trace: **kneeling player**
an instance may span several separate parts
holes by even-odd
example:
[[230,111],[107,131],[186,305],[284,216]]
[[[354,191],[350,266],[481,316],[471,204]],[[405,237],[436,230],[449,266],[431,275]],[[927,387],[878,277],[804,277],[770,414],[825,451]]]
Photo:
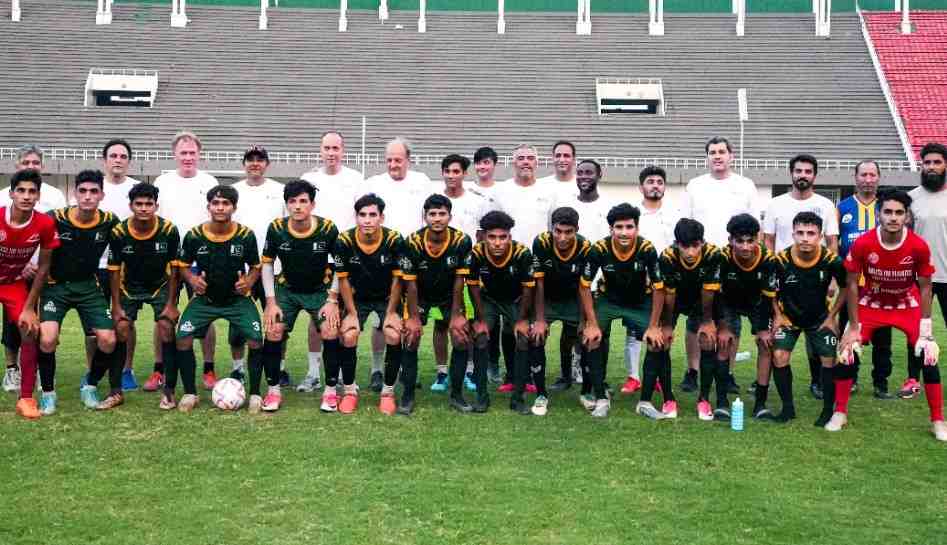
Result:
[[[279,385],[280,377],[280,366],[287,333],[291,331],[301,310],[309,313],[313,322],[320,325],[327,370],[327,393],[334,395],[338,372],[338,298],[328,292],[332,274],[328,259],[338,239],[338,229],[332,221],[312,214],[317,189],[307,182],[298,180],[287,183],[283,191],[285,204],[290,216],[276,219],[268,227],[262,259],[262,282],[266,300],[264,316],[265,341],[263,347],[263,364],[270,389],[260,405],[263,411],[277,411],[282,401]],[[250,369],[250,388],[259,390],[261,368]],[[274,262],[278,258],[282,268],[278,279],[274,278]],[[261,403],[251,397],[251,406]]]
[[[208,327],[217,319],[224,319],[246,339],[249,348],[248,363],[251,372],[262,367],[262,330],[257,307],[248,294],[261,273],[256,239],[251,229],[232,220],[239,198],[237,191],[229,186],[218,185],[206,193],[207,207],[211,220],[191,229],[185,236],[176,262],[185,280],[192,288],[194,295],[181,315],[176,334],[177,353],[172,366],[165,365],[166,381],[160,408],[168,411],[176,406],[183,412],[190,412],[199,402],[195,383],[196,363],[193,347],[194,337],[202,338]],[[177,404],[174,393],[179,371],[185,394]],[[259,386],[251,383],[250,394],[259,398]],[[250,411],[257,411],[260,407],[250,404]]]
[[[913,199],[900,189],[879,194],[881,226],[864,234],[855,241],[844,263],[850,277],[846,291],[849,323],[840,346],[841,378],[836,381],[836,411],[825,429],[836,432],[847,423],[847,404],[853,376],[853,356],[861,344],[868,343],[877,329],[889,326],[899,329],[907,335],[909,368],[922,367],[925,393],[929,407],[932,430],[937,440],[947,441],[947,426],[944,421],[942,384],[937,364],[939,349],[933,337],[931,316],[933,267],[930,262],[930,250],[926,242],[904,225]],[[859,288],[858,279],[863,274],[866,286]]]
[[[822,218],[812,212],[801,212],[793,218],[793,245],[776,255],[777,294],[773,307],[774,311],[773,327],[774,333],[773,376],[783,404],[781,413],[774,419],[782,423],[796,418],[792,390],[791,353],[799,337],[804,333],[821,362],[821,379],[823,385],[831,385],[834,379],[837,343],[837,316],[844,298],[839,297],[831,307],[827,304],[829,288],[834,279],[839,286],[845,285],[846,274],[840,258],[822,245]],[[814,425],[825,426],[832,416],[836,389],[824,387],[823,410]]]

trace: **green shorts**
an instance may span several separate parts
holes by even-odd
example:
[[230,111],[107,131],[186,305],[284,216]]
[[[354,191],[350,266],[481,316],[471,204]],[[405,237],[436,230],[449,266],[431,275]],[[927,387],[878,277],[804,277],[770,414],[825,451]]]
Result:
[[435,304],[430,304],[421,302],[418,306],[419,315],[422,325],[427,325],[430,318],[436,321],[444,321],[450,319],[451,309],[451,303]]
[[140,310],[147,304],[152,308],[154,316],[154,320],[157,321],[167,302],[168,293],[167,286],[163,286],[157,293],[152,296],[144,297],[130,297],[123,293],[120,302],[123,310],[130,321],[136,321]]
[[364,325],[370,314],[374,313],[378,316],[379,324],[379,329],[384,322],[388,304],[388,301],[360,301],[356,300],[355,305],[360,329],[364,330]]
[[208,303],[205,296],[194,296],[188,303],[179,320],[176,335],[178,339],[189,337],[203,338],[209,326],[217,319],[225,319],[242,336],[250,341],[262,342],[263,338],[259,313],[255,304],[249,297],[239,297],[232,303],[228,305],[215,305]]
[[793,327],[782,327],[774,333],[774,350],[779,350],[791,352],[800,336],[804,332],[809,346],[815,354],[820,357],[836,357],[838,339],[834,332],[820,327],[804,329]]
[[[289,333],[293,329],[300,312],[304,310],[308,313],[317,326],[325,319],[317,315],[328,299],[328,292],[302,293],[294,292],[284,286],[276,284],[276,302],[283,314],[284,333]],[[242,347],[246,343],[246,339],[238,329],[231,324],[228,331],[228,342],[231,347]]]
[[484,318],[488,327],[491,331],[500,324],[500,318],[503,317],[504,329],[507,331],[512,331],[512,327],[519,318],[519,302],[499,302],[484,296],[482,299]]
[[114,329],[110,306],[102,294],[98,283],[94,278],[86,281],[70,282],[61,282],[47,285],[43,288],[39,303],[41,322],[56,322],[60,324],[69,310],[75,308],[79,314],[83,330],[88,332],[94,330],[110,330]]
[[605,336],[609,334],[611,322],[621,318],[623,326],[639,340],[641,340],[650,322],[651,312],[651,301],[649,300],[635,307],[627,307],[616,304],[610,301],[605,297],[596,297],[594,304],[594,309],[599,327]]
[[577,327],[580,320],[580,314],[578,302],[574,299],[568,300],[560,301],[544,301],[544,309],[545,321],[549,324],[559,321],[563,322],[563,325]]
[[[470,298],[468,288],[464,285],[464,297],[465,313],[468,320],[472,320],[474,317],[474,310],[472,301]],[[438,320],[445,320],[449,318],[450,304],[446,304],[448,312],[444,313],[439,309],[442,307],[432,305],[430,312],[430,317],[437,321]]]

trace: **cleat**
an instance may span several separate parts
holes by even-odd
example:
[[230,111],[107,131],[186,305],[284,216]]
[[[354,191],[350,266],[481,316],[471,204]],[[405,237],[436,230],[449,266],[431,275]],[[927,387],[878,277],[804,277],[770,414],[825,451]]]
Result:
[[713,413],[713,420],[718,421],[730,422],[731,416],[730,411],[726,408],[721,407],[714,410]]
[[199,397],[195,394],[185,394],[181,399],[178,404],[178,411],[185,413],[189,413],[195,408],[199,405]]
[[497,388],[497,392],[502,393],[512,393],[515,388],[513,384],[509,382],[505,382]]
[[80,381],[80,392],[82,388],[88,385],[89,385],[88,378],[89,380],[89,373],[87,372],[81,376]]
[[99,403],[96,409],[102,411],[109,410],[121,405],[124,403],[124,397],[122,393],[116,393],[109,395]]
[[245,374],[242,370],[238,369],[233,369],[228,377],[239,381],[243,383],[245,379]]
[[159,402],[159,409],[164,410],[170,410],[174,409],[178,405],[172,392],[164,392],[161,394],[161,398]]
[[[204,390],[213,390],[214,386],[216,385],[217,379],[215,372],[212,370],[207,372],[202,375],[203,384]],[[182,402],[183,404],[183,397]]]
[[773,421],[780,423],[787,423],[796,418],[795,410],[793,409],[788,411],[784,408],[782,412],[774,417]]
[[741,394],[740,388],[735,379],[734,375],[732,373],[728,375],[728,381],[727,390],[728,394]]
[[379,401],[378,410],[383,414],[389,416],[394,415],[397,409],[397,405],[395,400],[394,393],[382,393]]
[[697,371],[692,369],[688,369],[679,387],[682,391],[690,393],[697,391],[698,387],[697,382]]
[[42,416],[49,416],[55,414],[57,407],[57,396],[56,392],[43,392],[39,400],[39,410]]
[[837,432],[842,430],[847,424],[847,413],[835,412],[831,417],[829,421],[825,424],[824,429],[830,432]]
[[464,386],[467,391],[474,392],[476,391],[476,385],[474,381],[471,373],[465,373],[464,380]]
[[410,416],[413,412],[415,403],[413,398],[405,398],[403,397],[396,411],[397,414],[405,416]]
[[525,392],[528,393],[532,394],[536,394],[538,390],[537,389],[535,385],[531,383],[527,383],[525,386]]
[[274,412],[280,409],[282,401],[281,388],[278,386],[270,386],[268,390],[267,394],[263,400],[262,410],[266,412]]
[[824,396],[823,391],[821,385],[813,383],[809,387],[810,393],[814,399],[818,400],[822,400]]
[[153,372],[149,377],[144,384],[142,388],[144,391],[151,392],[157,391],[164,386],[164,375],[159,372]]
[[590,394],[585,394],[580,396],[579,400],[582,405],[586,410],[590,411],[594,410],[596,405],[596,401],[595,397]]
[[338,411],[338,395],[335,388],[327,387],[324,391],[322,397],[320,408],[321,412],[332,413]]
[[831,420],[833,413],[830,411],[823,411],[814,423],[814,427],[823,427]]
[[622,394],[633,394],[641,388],[641,382],[637,378],[629,376],[623,385],[620,390]]
[[318,390],[322,388],[320,377],[307,374],[301,382],[296,386],[296,391],[302,393],[310,393]]
[[947,424],[942,420],[932,422],[932,432],[934,435],[936,440],[941,441],[947,442]]
[[448,375],[445,373],[438,372],[435,380],[430,387],[430,391],[438,393],[442,393],[447,391],[449,383],[448,379]]
[[659,379],[656,379],[655,386],[655,392],[660,393],[658,394],[663,394],[661,383]]
[[884,385],[875,385],[873,395],[874,398],[881,400],[887,400],[894,399],[895,396],[889,392],[886,384]]
[[280,371],[279,380],[279,386],[288,388],[292,386],[292,381],[290,376],[285,369]]
[[697,405],[697,412],[699,420],[704,421],[712,421],[714,418],[712,410],[710,405],[708,401],[704,400],[700,400]]
[[452,409],[458,412],[463,413],[467,413],[472,412],[473,408],[467,402],[463,397],[455,397],[454,395],[450,396],[448,406]]
[[555,391],[564,391],[569,389],[572,385],[572,380],[564,377],[560,377],[550,386],[550,390]]
[[41,415],[37,405],[37,401],[33,398],[22,398],[17,401],[15,409],[16,413],[27,419],[38,419]]
[[473,413],[483,414],[489,411],[490,401],[489,397],[480,398],[478,397],[471,405]]
[[758,410],[754,413],[753,418],[757,420],[775,420],[775,417],[772,412],[768,409],[764,407]]
[[370,378],[370,388],[373,392],[380,393],[384,385],[383,374],[381,371],[372,371]]
[[676,419],[678,416],[677,404],[676,401],[667,401],[663,404],[661,412],[664,414],[664,419]]
[[510,410],[521,415],[529,415],[532,413],[530,408],[523,399],[518,399],[515,395],[510,402]]
[[658,411],[651,402],[643,401],[639,401],[636,406],[636,413],[652,420],[659,420],[664,418],[665,416],[662,412]]
[[897,395],[902,399],[912,399],[920,393],[921,387],[918,381],[912,378],[908,378],[903,384]]
[[19,368],[14,366],[15,367],[7,367],[3,378],[2,385],[4,391],[9,392],[14,392],[20,389],[21,376]]
[[258,414],[261,412],[263,404],[263,398],[259,395],[255,394],[250,396],[248,403],[248,412],[251,414]]
[[572,378],[571,382],[575,384],[582,384],[583,380],[582,374],[581,367],[578,361],[573,361],[572,370],[571,372]]
[[488,382],[495,384],[501,381],[498,367],[488,366],[487,371]]
[[538,416],[543,416],[547,415],[549,402],[548,397],[539,395],[534,401],[534,403],[531,409],[532,414]]
[[123,370],[122,377],[122,391],[130,391],[137,390],[139,386],[138,385],[136,380],[132,369],[127,368]]
[[341,402],[339,403],[338,408],[339,412],[343,414],[352,414],[357,410],[359,397],[358,394],[350,393],[346,393],[343,397]]
[[603,418],[607,417],[610,407],[610,401],[607,399],[597,399],[594,408],[591,412],[591,416],[598,418]]
[[98,395],[96,386],[86,384],[86,385],[81,388],[80,395],[81,400],[85,407],[89,409],[96,409],[99,403]]

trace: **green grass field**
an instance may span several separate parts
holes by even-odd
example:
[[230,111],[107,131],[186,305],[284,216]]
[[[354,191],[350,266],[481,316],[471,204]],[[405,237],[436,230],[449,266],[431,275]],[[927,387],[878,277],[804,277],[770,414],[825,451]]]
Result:
[[[822,405],[808,396],[808,370],[802,358],[794,361],[798,419],[788,426],[747,421],[744,433],[732,432],[726,424],[697,421],[694,395],[678,393],[681,417],[675,421],[652,422],[632,413],[638,395],[617,397],[608,420],[592,420],[578,404],[576,389],[553,397],[549,417],[518,417],[507,410],[508,396],[496,395],[488,415],[461,415],[448,411],[445,396],[422,390],[414,417],[385,417],[376,411],[377,396],[365,389],[357,415],[321,414],[318,395],[287,393],[284,409],[272,416],[222,412],[210,407],[209,393],[202,393],[202,406],[192,415],[159,412],[157,394],[130,392],[126,405],[109,413],[93,413],[81,407],[77,387],[84,362],[75,314],[66,321],[59,357],[59,414],[30,423],[14,415],[12,393],[0,411],[0,506],[0,544],[247,544],[254,543],[595,544],[644,543],[667,544],[938,543],[947,526],[947,488],[944,479],[947,446],[932,439],[924,399],[880,401],[871,398],[869,367],[862,369],[863,390],[852,398],[849,428],[833,436],[811,425]],[[290,370],[296,380],[305,372],[305,340],[299,334],[291,341]],[[894,390],[905,377],[903,335],[895,334],[895,367],[891,385]],[[623,373],[616,329],[608,380],[619,386]],[[140,349],[137,360],[139,382],[151,371],[150,351]],[[428,340],[421,361],[422,376],[428,384],[434,371]],[[755,375],[752,363],[740,363],[737,380],[745,388]],[[359,378],[366,385],[370,354],[363,344]],[[680,339],[674,353],[676,384],[683,370]],[[555,337],[549,342],[552,380],[558,368]],[[218,370],[229,371],[229,352],[218,347]],[[947,346],[939,310],[935,312],[941,346]],[[139,339],[150,339],[150,323],[143,319]],[[770,408],[778,408],[778,395],[771,389]]]

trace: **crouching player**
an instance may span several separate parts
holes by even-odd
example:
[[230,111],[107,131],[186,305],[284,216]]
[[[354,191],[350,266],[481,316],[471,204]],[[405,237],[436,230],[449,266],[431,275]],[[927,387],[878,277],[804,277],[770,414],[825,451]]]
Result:
[[821,427],[826,425],[832,416],[836,388],[825,387],[834,381],[838,333],[836,317],[844,300],[841,296],[830,306],[828,302],[829,287],[834,279],[839,286],[845,285],[846,275],[841,259],[823,245],[822,218],[813,212],[801,212],[793,218],[793,245],[776,255],[777,294],[773,307],[774,352],[773,357],[773,377],[783,405],[781,413],[775,417],[776,421],[785,423],[795,418],[790,361],[793,348],[803,332],[821,362],[821,383],[824,389],[823,410],[814,425]]
[[[315,203],[316,188],[306,181],[296,180],[286,184],[283,190],[283,197],[290,216],[273,220],[268,227],[262,259],[262,282],[266,300],[264,315],[264,328],[266,336],[263,346],[263,364],[269,389],[261,405],[262,411],[277,411],[282,401],[279,385],[281,360],[287,333],[291,331],[301,310],[309,313],[313,322],[319,325],[324,344],[323,349],[327,370],[327,392],[335,393],[338,371],[338,340],[339,312],[337,295],[328,291],[332,276],[329,257],[337,241],[339,231],[332,221],[312,214]],[[259,388],[261,368],[251,369],[250,382]],[[274,263],[278,258],[281,265],[281,273],[277,279],[274,274]]]
[[[889,326],[899,329],[907,335],[909,368],[922,367],[925,393],[929,407],[933,433],[938,441],[947,441],[947,428],[943,415],[943,396],[938,361],[939,348],[933,337],[931,316],[933,267],[930,261],[930,249],[926,242],[905,226],[912,199],[905,191],[894,190],[879,194],[881,224],[877,229],[864,234],[855,241],[845,261],[849,276],[846,292],[849,323],[840,345],[840,373],[835,385],[836,409],[825,429],[838,432],[847,422],[847,404],[854,371],[854,355],[863,343],[868,343],[877,329]],[[863,288],[858,285],[860,275],[866,280]]]
[[110,273],[111,311],[119,346],[125,345],[141,308],[146,304],[152,308],[157,332],[161,345],[162,367],[155,369],[148,382],[164,386],[164,367],[174,360],[176,354],[174,332],[179,314],[177,307],[179,275],[174,263],[179,252],[180,238],[178,230],[172,223],[156,214],[159,189],[152,184],[138,183],[128,191],[129,205],[132,215],[112,230],[109,250],[108,269]]
[[[257,308],[249,295],[260,274],[260,268],[257,243],[252,229],[231,220],[239,201],[237,191],[229,186],[218,185],[206,192],[207,208],[211,219],[191,229],[185,236],[175,264],[195,294],[181,315],[176,332],[177,353],[172,366],[165,365],[166,381],[160,409],[169,410],[177,406],[180,411],[189,412],[196,407],[199,401],[196,388],[196,364],[193,343],[195,337],[202,338],[208,327],[217,319],[224,319],[246,339],[249,348],[248,363],[251,374],[262,367],[262,329]],[[259,384],[250,383],[251,401],[248,409],[256,411],[260,410]],[[185,394],[177,404],[174,394],[179,371]]]
[[[412,233],[406,243],[405,257],[402,266],[408,313],[405,325],[407,336],[403,359],[404,387],[399,413],[409,415],[413,409],[415,384],[417,379],[418,350],[423,327],[427,322],[431,308],[438,308],[445,320],[450,319],[452,350],[449,369],[449,407],[463,413],[469,413],[474,409],[463,397],[463,386],[469,351],[469,333],[463,298],[463,291],[472,244],[470,237],[461,231],[448,225],[452,217],[452,201],[444,195],[434,194],[426,199],[423,205],[426,227]],[[484,375],[482,383],[485,391],[486,383]]]

